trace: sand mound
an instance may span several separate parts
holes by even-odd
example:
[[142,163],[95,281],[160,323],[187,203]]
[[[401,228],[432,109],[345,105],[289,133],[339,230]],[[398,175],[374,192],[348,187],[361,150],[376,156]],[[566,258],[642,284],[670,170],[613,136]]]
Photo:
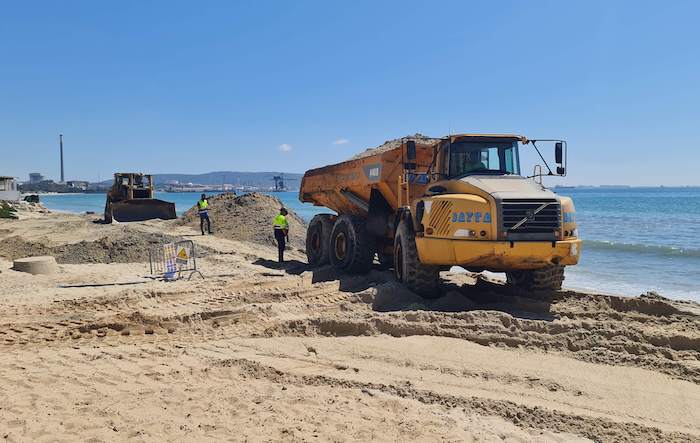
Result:
[[412,140],[419,144],[432,144],[437,142],[441,139],[429,137],[419,133],[413,135],[409,135],[404,137],[386,141],[381,145],[375,148],[369,148],[363,152],[353,156],[350,160],[358,159],[385,152],[399,147],[403,141],[407,141]]
[[145,262],[149,260],[148,251],[152,246],[177,241],[175,237],[155,233],[133,232],[125,232],[119,236],[106,236],[94,241],[82,241],[75,243],[53,246],[41,241],[30,241],[18,236],[6,237],[0,244],[0,255],[10,260],[33,256],[53,256],[59,264],[108,263],[130,263]]
[[[235,240],[248,241],[268,245],[276,245],[273,233],[273,221],[279,210],[283,205],[278,198],[266,194],[252,193],[239,196],[226,193],[209,198],[209,214],[215,235]],[[306,223],[290,209],[287,218],[290,225],[290,240],[293,247],[298,248],[304,248],[306,229]],[[180,224],[189,225],[199,229],[199,219],[196,206],[192,206],[178,221]]]

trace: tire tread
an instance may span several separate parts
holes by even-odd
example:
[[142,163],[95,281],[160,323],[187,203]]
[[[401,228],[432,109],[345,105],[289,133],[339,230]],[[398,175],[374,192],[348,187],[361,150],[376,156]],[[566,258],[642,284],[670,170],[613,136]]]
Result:
[[[331,232],[329,244],[329,250],[330,262],[338,268],[350,273],[360,274],[369,272],[372,267],[375,251],[374,238],[367,232],[366,225],[366,220],[360,217],[347,215],[341,215],[336,221]],[[351,255],[344,263],[338,261],[333,252],[333,240],[338,230],[343,229],[342,225],[346,225],[346,231],[348,235],[348,241],[352,242],[348,246],[348,250]]]
[[396,242],[401,241],[403,256],[403,270],[402,281],[411,290],[426,298],[436,298],[440,296],[437,290],[439,279],[439,268],[431,265],[426,265],[420,262],[414,235],[407,223],[402,221],[397,229]]
[[[330,237],[333,226],[332,215],[328,214],[318,214],[313,217],[308,226],[306,240],[306,251],[308,263],[312,266],[320,266],[328,264],[330,261]],[[310,253],[311,247],[312,230],[318,226],[320,226],[321,232],[321,253],[319,258]]]
[[552,265],[544,268],[530,270],[526,270],[507,273],[507,280],[509,284],[523,289],[532,290],[560,290],[565,279],[564,270],[565,266],[557,265]]

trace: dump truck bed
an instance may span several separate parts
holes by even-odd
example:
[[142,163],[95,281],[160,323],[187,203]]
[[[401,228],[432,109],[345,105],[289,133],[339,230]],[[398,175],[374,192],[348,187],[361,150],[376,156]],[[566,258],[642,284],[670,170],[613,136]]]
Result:
[[[307,171],[302,180],[299,197],[302,202],[312,203],[317,206],[324,206],[339,213],[361,215],[366,214],[366,210],[354,200],[352,196],[348,197],[348,191],[364,202],[369,202],[371,190],[375,188],[379,191],[394,210],[398,207],[397,182],[404,172],[403,165],[405,152],[402,146],[393,149],[331,165]],[[416,157],[417,171],[425,172],[432,161],[434,145],[416,143]]]

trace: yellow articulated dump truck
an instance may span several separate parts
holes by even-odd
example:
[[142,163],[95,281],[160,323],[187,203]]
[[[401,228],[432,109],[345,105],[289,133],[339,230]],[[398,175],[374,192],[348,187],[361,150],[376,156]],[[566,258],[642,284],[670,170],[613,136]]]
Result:
[[[354,273],[369,272],[376,255],[381,265],[394,269],[396,277],[412,290],[426,297],[438,297],[439,272],[456,265],[475,272],[486,270],[506,273],[508,283],[526,289],[560,289],[564,278],[564,266],[578,264],[581,241],[578,237],[574,205],[570,198],[560,196],[543,187],[541,176],[562,176],[566,174],[566,142],[562,140],[532,140],[516,135],[461,134],[439,139],[405,138],[389,149],[378,149],[346,162],[306,171],[300,189],[300,200],[329,208],[338,214],[322,214],[314,217],[308,227],[306,245],[308,260],[313,267],[330,263],[339,269]],[[530,178],[520,174],[519,149],[528,145],[537,152],[546,169],[538,165]],[[553,172],[540,151],[538,144],[553,144],[556,166]]]

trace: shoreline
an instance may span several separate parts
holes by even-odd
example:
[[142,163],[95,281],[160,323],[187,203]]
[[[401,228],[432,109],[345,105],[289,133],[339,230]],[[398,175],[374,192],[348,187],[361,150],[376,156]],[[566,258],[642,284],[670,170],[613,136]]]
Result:
[[21,197],[33,195],[44,196],[59,196],[66,195],[70,196],[81,195],[104,194],[105,193],[94,192],[96,193],[78,192],[67,193],[51,192],[40,192],[20,192]]

